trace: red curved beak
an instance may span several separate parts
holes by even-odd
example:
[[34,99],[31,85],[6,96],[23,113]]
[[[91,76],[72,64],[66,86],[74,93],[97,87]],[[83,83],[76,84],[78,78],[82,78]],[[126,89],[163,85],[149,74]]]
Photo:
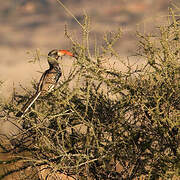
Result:
[[74,55],[70,52],[66,50],[58,50],[58,54],[59,56],[66,55],[72,56]]

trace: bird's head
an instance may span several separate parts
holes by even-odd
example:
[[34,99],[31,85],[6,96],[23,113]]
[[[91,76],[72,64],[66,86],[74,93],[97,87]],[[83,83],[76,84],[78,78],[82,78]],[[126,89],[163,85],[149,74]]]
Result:
[[62,60],[62,57],[66,55],[71,56],[72,56],[74,55],[70,52],[66,50],[61,50],[53,49],[55,50],[51,50],[48,54],[48,60],[49,64],[57,64],[58,63],[58,59],[61,58]]

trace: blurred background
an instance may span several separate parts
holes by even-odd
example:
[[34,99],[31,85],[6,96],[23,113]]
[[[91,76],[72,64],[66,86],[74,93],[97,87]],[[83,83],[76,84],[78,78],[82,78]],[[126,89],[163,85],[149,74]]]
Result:
[[[71,42],[65,37],[64,33],[65,25],[67,25],[73,36],[77,38],[81,36],[81,28],[77,22],[70,16],[58,2],[57,0],[7,0],[5,1],[1,0],[0,13],[0,78],[4,83],[3,87],[0,90],[0,95],[6,98],[10,96],[14,87],[21,89],[20,84],[26,87],[31,87],[31,81],[33,77],[38,80],[41,75],[38,71],[43,71],[47,66],[46,57],[42,58],[41,63],[29,64],[30,56],[27,52],[31,52],[39,49],[42,54],[46,55],[48,51],[54,48],[71,49]],[[116,49],[123,57],[133,54],[137,48],[137,42],[136,31],[149,32],[156,31],[158,26],[161,24],[167,23],[168,8],[173,7],[176,11],[176,5],[178,8],[180,4],[179,0],[89,0],[62,0],[61,2],[68,8],[82,24],[83,22],[84,13],[91,17],[91,37],[90,45],[91,50],[96,39],[97,44],[101,44],[105,32],[115,31],[119,28],[123,28],[123,34],[121,40],[116,45]]]

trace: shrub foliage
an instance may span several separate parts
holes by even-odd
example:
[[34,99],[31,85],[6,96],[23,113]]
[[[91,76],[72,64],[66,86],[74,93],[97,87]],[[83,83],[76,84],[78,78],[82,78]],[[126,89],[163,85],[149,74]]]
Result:
[[[22,131],[18,136],[11,139],[12,145],[8,148],[1,144],[5,152],[10,152],[14,155],[11,160],[0,162],[8,164],[17,162],[21,162],[21,166],[17,166],[15,169],[6,171],[1,175],[1,179],[11,173],[24,170],[28,168],[37,169],[33,172],[41,171],[41,167],[48,169],[47,177],[53,174],[62,173],[71,176],[76,179],[132,179],[143,175],[148,179],[156,179],[160,177],[169,178],[180,174],[179,130],[180,116],[180,27],[179,21],[173,20],[172,25],[160,27],[156,34],[144,34],[138,33],[139,39],[139,46],[136,58],[142,59],[145,63],[141,67],[137,66],[133,66],[127,61],[122,61],[118,53],[113,49],[113,45],[121,38],[121,32],[105,34],[104,39],[104,45],[99,49],[95,47],[95,54],[93,58],[89,52],[88,41],[89,43],[89,23],[87,18],[84,25],[82,42],[77,42],[66,32],[67,37],[71,40],[73,45],[72,50],[75,55],[75,61],[69,74],[66,78],[54,92],[44,97],[39,98],[26,116],[18,120],[23,124]],[[126,70],[121,71],[116,68],[104,65],[110,63],[114,58],[123,65]],[[14,104],[9,104],[3,107],[7,114],[11,112],[16,113],[18,109]],[[28,99],[26,95],[19,100],[18,108],[19,107]],[[73,85],[69,86],[73,81]]]

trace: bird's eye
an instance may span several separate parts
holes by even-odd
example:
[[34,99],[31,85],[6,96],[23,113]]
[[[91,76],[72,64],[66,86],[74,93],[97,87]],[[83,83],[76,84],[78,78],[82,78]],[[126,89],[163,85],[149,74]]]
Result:
[[57,52],[55,51],[51,54],[55,56],[57,55]]
[[53,50],[49,52],[48,56],[54,59],[58,59],[59,55],[58,57],[58,53],[57,50]]

